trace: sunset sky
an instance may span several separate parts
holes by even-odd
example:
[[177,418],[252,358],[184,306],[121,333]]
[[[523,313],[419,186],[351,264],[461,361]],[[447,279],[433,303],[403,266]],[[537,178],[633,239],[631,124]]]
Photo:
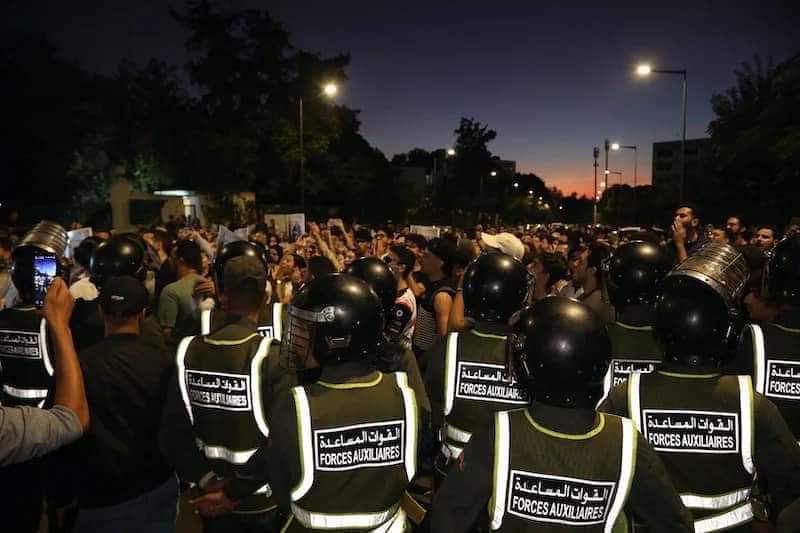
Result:
[[[655,75],[645,80],[634,78],[633,67],[641,60],[649,60],[655,68],[689,69],[688,138],[703,137],[711,116],[710,97],[735,83],[734,68],[758,55],[779,62],[800,51],[796,3],[772,0],[725,2],[542,2],[537,0],[480,2],[327,2],[288,0],[261,1],[232,0],[221,3],[239,7],[266,7],[286,25],[296,46],[327,55],[350,52],[351,64],[340,102],[360,110],[365,138],[388,156],[419,146],[428,149],[449,147],[454,141],[453,131],[462,116],[473,117],[499,132],[490,149],[502,158],[516,160],[519,171],[531,171],[566,192],[592,193],[592,146],[601,146],[604,137],[639,146],[639,183],[650,181],[652,142],[680,138],[680,76]],[[182,45],[187,35],[169,16],[166,5],[182,8],[183,2],[133,1],[11,2],[7,23],[49,34],[66,56],[93,70],[111,73],[124,55],[143,62],[152,54],[180,66],[188,60]],[[633,180],[633,153],[613,154],[611,168],[623,171],[626,183]]]

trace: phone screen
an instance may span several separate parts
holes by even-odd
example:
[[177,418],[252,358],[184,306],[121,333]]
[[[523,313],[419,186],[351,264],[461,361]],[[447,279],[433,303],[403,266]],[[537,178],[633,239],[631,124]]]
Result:
[[34,271],[33,273],[34,279],[35,299],[34,304],[39,307],[43,306],[45,295],[57,274],[58,261],[56,257],[50,254],[37,254],[34,255]]

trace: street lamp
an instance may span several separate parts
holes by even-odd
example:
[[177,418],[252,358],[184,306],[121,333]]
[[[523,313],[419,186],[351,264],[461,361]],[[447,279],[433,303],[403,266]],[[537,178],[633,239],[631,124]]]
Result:
[[456,152],[455,149],[451,148],[450,147],[447,151],[447,155],[453,157],[451,156],[455,156]]
[[[304,114],[303,99],[301,95],[298,100],[299,114],[299,137],[300,159],[300,174],[301,196],[301,207],[303,212],[305,213],[305,191],[304,168]],[[330,99],[336,96],[338,92],[338,86],[335,82],[329,81],[322,86],[322,95]]]
[[519,187],[519,183],[517,182],[515,182],[514,181],[513,186],[515,189]]
[[637,145],[622,145],[619,143],[612,143],[612,150],[634,150],[634,164],[633,187],[633,223],[636,224],[637,218],[637,178],[638,156]]
[[660,69],[652,69],[649,64],[639,64],[636,69],[637,76],[646,77],[653,73],[680,75],[683,81],[682,88],[682,127],[681,150],[681,171],[679,185],[679,201],[683,202],[683,196],[685,177],[685,156],[687,109],[687,69],[668,70]]
[[497,174],[497,172],[493,170],[493,171],[490,172],[490,176],[495,177]]

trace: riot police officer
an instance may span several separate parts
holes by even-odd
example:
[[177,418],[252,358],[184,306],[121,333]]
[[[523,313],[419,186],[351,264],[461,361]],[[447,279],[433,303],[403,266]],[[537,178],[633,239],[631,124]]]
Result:
[[384,356],[376,361],[379,370],[386,372],[402,371],[407,374],[409,385],[415,392],[418,405],[426,416],[430,415],[431,409],[430,402],[424,385],[416,358],[412,350],[403,346],[398,331],[390,328],[390,318],[396,310],[397,286],[394,276],[386,263],[375,257],[364,257],[353,261],[343,272],[365,281],[379,297],[384,313],[387,318],[385,326],[386,346],[383,352]]
[[774,404],[753,390],[750,376],[722,376],[718,368],[729,356],[728,337],[733,321],[731,308],[747,278],[745,260],[730,245],[713,243],[708,245],[673,270],[662,283],[654,310],[654,333],[664,347],[665,359],[660,369],[650,374],[633,374],[626,384],[616,385],[602,406],[603,410],[631,418],[635,425],[660,456],[686,507],[691,510],[697,531],[749,531],[753,515],[750,494],[755,475],[766,482],[779,510],[790,504],[800,496],[800,450]]
[[[31,230],[12,252],[12,280],[19,296],[18,303],[13,307],[0,310],[0,402],[5,406],[50,407],[54,382],[53,346],[49,339],[46,321],[41,311],[45,292],[54,278],[61,275],[60,257],[64,250],[44,235],[37,235],[37,229],[49,223],[42,222]],[[45,459],[3,467],[0,473],[5,489],[0,500],[0,511],[3,517],[3,528],[9,531],[31,532],[36,531],[41,514],[42,498],[45,492]],[[66,244],[66,230],[50,222],[53,233],[63,233],[63,243]]]
[[414,392],[408,385],[405,373],[384,374],[375,368],[373,362],[383,349],[383,310],[379,299],[365,282],[345,274],[333,274],[313,280],[300,289],[289,308],[285,335],[281,345],[282,355],[288,363],[301,367],[321,366],[321,376],[316,383],[292,389],[274,408],[269,450],[261,449],[242,472],[248,476],[259,474],[260,479],[247,483],[242,476],[225,486],[224,493],[211,494],[193,502],[201,513],[213,513],[231,507],[229,498],[238,499],[267,477],[279,501],[291,509],[292,516],[282,531],[290,532],[330,530],[400,532],[406,531],[406,515],[400,505],[405,489],[416,471],[418,418]]
[[611,355],[610,341],[601,318],[586,305],[564,297],[550,297],[538,301],[512,317],[508,348],[510,363],[530,398],[529,406],[520,409],[495,413],[493,421],[478,430],[466,446],[458,468],[452,470],[434,500],[430,529],[439,533],[467,532],[477,525],[483,531],[523,532],[564,530],[609,531],[625,524],[625,512],[635,510],[654,531],[691,531],[691,520],[656,455],[636,431],[631,420],[595,412],[594,407],[602,395],[604,378]]
[[522,308],[528,291],[527,272],[522,263],[507,254],[488,253],[481,256],[469,266],[464,275],[462,290],[466,316],[474,321],[475,327],[465,332],[451,332],[428,352],[429,365],[426,375],[426,386],[431,396],[434,428],[439,428],[441,447],[434,462],[436,474],[440,477],[447,475],[448,470],[459,456],[474,431],[488,424],[496,411],[517,408],[528,404],[527,392],[506,370],[506,356],[507,322],[514,312]]
[[[267,251],[258,243],[247,241],[234,241],[224,246],[215,259],[213,267],[214,277],[218,294],[222,294],[224,290],[224,280],[223,275],[224,267],[227,261],[235,257],[244,256],[254,257],[261,262],[266,272],[268,265]],[[260,307],[257,325],[260,335],[271,337],[277,341],[281,341],[285,313],[284,306],[280,302],[272,303],[265,301]],[[224,326],[227,321],[226,314],[222,308],[202,310],[200,318],[200,332],[206,335]]]
[[763,279],[763,290],[769,304],[776,306],[777,313],[772,323],[763,327],[751,323],[746,327],[740,340],[740,349],[749,355],[746,360],[749,364],[748,372],[752,374],[756,390],[774,402],[786,421],[796,440],[800,443],[800,236],[794,235],[779,242],[770,253]]
[[605,379],[604,394],[606,396],[612,387],[626,380],[632,372],[651,373],[663,359],[663,351],[652,335],[652,306],[654,302],[658,285],[664,278],[670,269],[670,259],[667,253],[658,246],[642,241],[632,241],[619,247],[603,266],[607,274],[606,282],[610,300],[616,312],[616,321],[608,324],[608,330],[612,345],[612,359]]
[[[233,478],[238,467],[246,463],[265,442],[270,433],[270,413],[276,394],[294,385],[293,375],[280,368],[277,350],[270,350],[273,338],[259,334],[257,327],[258,314],[265,296],[266,272],[259,258],[246,254],[228,260],[220,277],[223,289],[221,298],[229,317],[228,324],[208,335],[186,337],[180,343],[176,357],[177,377],[169,394],[160,432],[161,447],[184,479],[199,486],[200,490],[211,490],[226,480]],[[207,522],[204,531],[261,531],[277,529],[276,505],[270,486],[265,482],[254,488],[252,494],[242,500],[232,516],[223,517]]]

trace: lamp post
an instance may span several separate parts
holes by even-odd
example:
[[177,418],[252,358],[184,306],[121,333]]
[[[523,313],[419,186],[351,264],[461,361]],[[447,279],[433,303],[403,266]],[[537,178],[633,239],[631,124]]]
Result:
[[612,143],[611,148],[614,150],[634,150],[634,163],[633,186],[633,224],[635,225],[637,221],[637,178],[638,156],[637,146],[633,145],[622,145],[619,143]]
[[598,214],[597,210],[598,206],[598,187],[597,174],[598,168],[599,148],[594,146],[593,150],[594,164],[593,162],[594,172],[594,177],[593,200],[593,225],[597,225],[598,220],[597,219]]
[[[300,159],[300,169],[299,167],[301,194],[301,208],[304,214],[305,212],[305,191],[304,168],[304,109],[302,96],[300,96],[298,101],[299,113],[299,137]],[[330,99],[334,98],[338,92],[338,85],[333,82],[328,82],[322,86],[322,94],[326,97]]]
[[683,196],[685,180],[685,157],[687,109],[687,69],[668,70],[660,69],[652,69],[649,64],[639,64],[636,69],[636,73],[641,77],[646,77],[653,73],[680,75],[683,81],[682,88],[682,127],[681,150],[681,169],[679,185],[679,201],[683,202]]

